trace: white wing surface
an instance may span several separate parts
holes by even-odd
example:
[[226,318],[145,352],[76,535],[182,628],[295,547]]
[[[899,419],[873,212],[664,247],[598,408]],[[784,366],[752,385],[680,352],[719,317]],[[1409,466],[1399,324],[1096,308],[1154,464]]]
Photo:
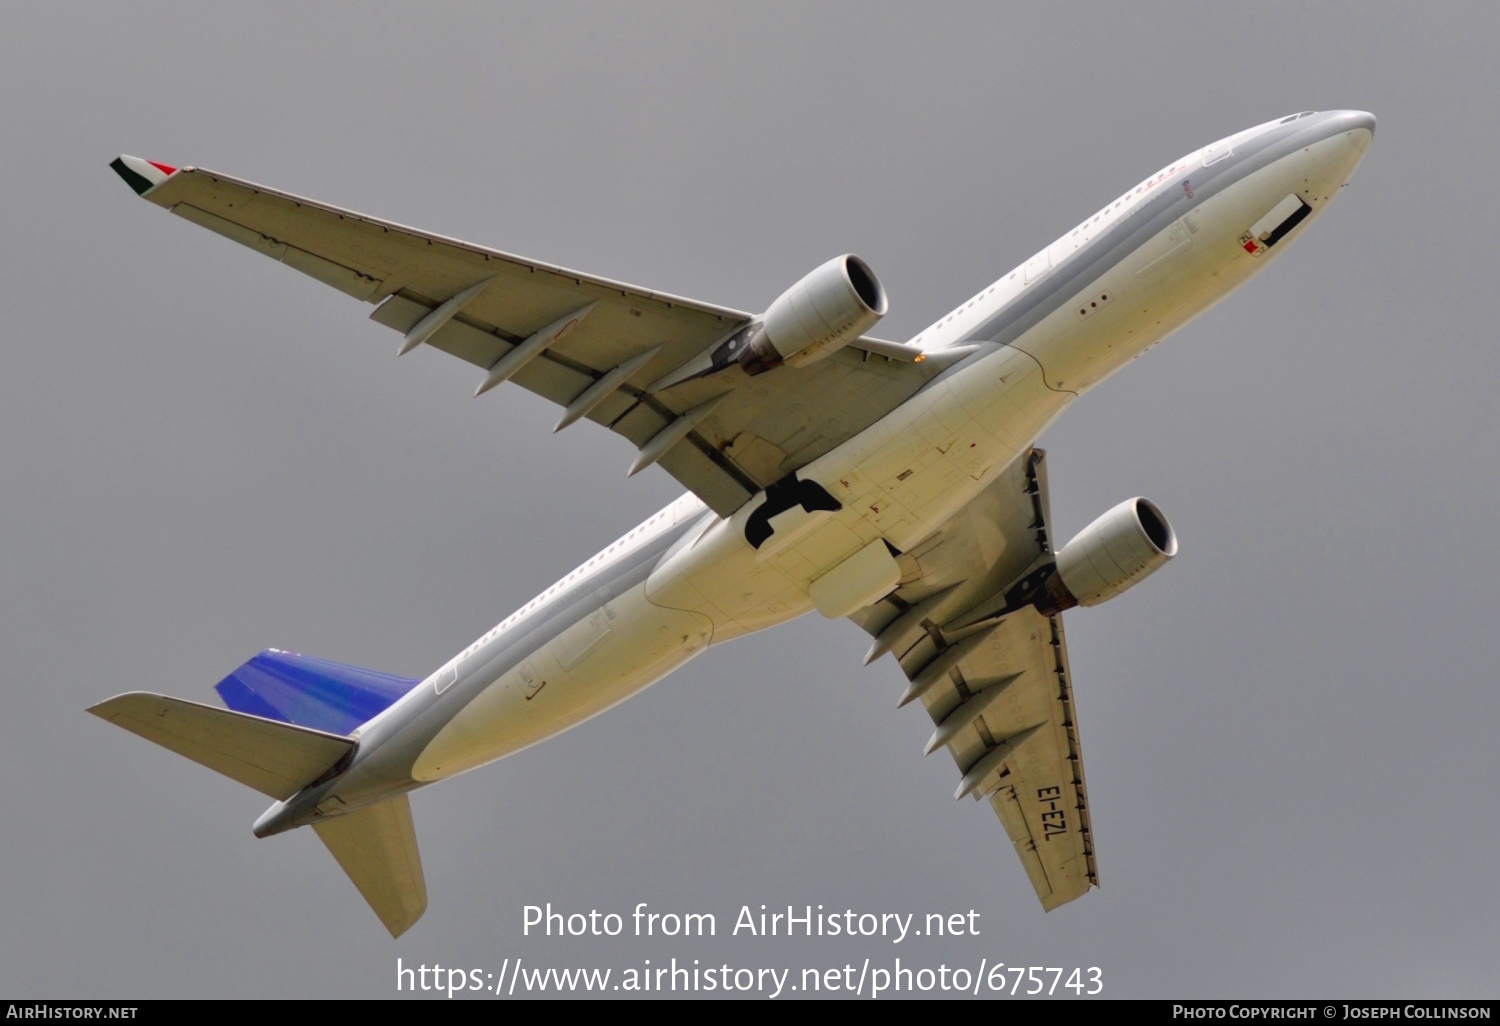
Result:
[[1024,588],[1051,565],[1044,452],[1031,449],[923,547],[903,557],[904,582],[894,595],[852,617],[877,639],[871,653],[894,652],[909,682],[903,701],[920,701],[935,724],[928,752],[946,747],[959,768],[955,798],[986,799],[1001,821],[1045,909],[1050,910],[1084,894],[1099,882],[1076,715],[1061,615],[1045,616],[1030,604],[971,623],[964,611],[990,607],[993,596]]
[[177,168],[123,156],[111,165],[145,199],[376,307],[372,319],[405,335],[402,351],[426,343],[480,367],[477,387],[510,380],[565,407],[559,427],[586,418],[619,433],[641,450],[631,470],[657,462],[722,516],[732,512],[754,494],[852,436],[904,401],[942,368],[938,361],[914,362],[904,348],[866,338],[809,367],[783,367],[752,378],[737,366],[653,392],[647,389],[753,319],[744,312],[648,290],[405,227],[199,168]]

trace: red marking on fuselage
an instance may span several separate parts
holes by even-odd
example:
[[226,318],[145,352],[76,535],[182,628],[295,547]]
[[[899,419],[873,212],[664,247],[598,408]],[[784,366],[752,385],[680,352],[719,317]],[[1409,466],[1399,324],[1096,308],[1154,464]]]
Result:
[[147,163],[168,175],[174,174],[178,168],[148,160]]

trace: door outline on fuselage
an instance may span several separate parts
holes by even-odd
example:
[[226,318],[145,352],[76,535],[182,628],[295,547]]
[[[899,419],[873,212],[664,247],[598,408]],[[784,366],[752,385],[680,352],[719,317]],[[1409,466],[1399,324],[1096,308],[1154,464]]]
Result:
[[1029,286],[1050,271],[1053,266],[1050,255],[1051,245],[1049,247],[1036,254],[1026,262],[1023,268],[1024,284]]
[[1205,148],[1202,155],[1202,162],[1204,167],[1208,167],[1232,155],[1234,150],[1232,138],[1218,141]]
[[522,685],[526,692],[523,697],[525,701],[529,702],[548,684],[545,679],[538,680],[529,660],[521,663],[518,670]]

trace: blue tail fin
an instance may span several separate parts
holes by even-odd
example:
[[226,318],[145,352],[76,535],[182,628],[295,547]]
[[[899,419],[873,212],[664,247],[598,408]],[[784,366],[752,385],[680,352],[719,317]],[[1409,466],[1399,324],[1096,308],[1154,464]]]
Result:
[[390,706],[419,682],[414,680],[269,648],[246,662],[215,686],[228,708],[241,712],[344,736]]

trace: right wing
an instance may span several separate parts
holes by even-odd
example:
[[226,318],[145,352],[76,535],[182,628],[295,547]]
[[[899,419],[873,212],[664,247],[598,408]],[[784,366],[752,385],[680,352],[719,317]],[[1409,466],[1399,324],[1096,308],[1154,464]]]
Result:
[[854,615],[855,621],[877,638],[870,655],[895,653],[909,682],[902,703],[920,700],[936,727],[926,751],[947,747],[957,765],[961,779],[954,798],[987,799],[1006,831],[1046,911],[1083,895],[1099,881],[1062,620],[1019,602],[1003,614],[972,618],[965,611],[992,608],[995,595],[1023,594],[1052,567],[1044,452],[1034,449],[1014,461],[976,500],[943,526],[932,541],[906,555],[904,582],[892,596]]
[[[627,438],[641,451],[631,472],[656,461],[720,515],[728,515],[756,493],[838,445],[899,405],[951,362],[942,358],[914,363],[915,349],[866,338],[814,364],[751,377],[736,367],[653,391],[650,387],[753,320],[744,312],[631,286],[387,222],[200,168],[173,168],[122,155],[111,166],[147,200],[365,302],[379,304],[371,319],[488,371],[485,384],[505,368],[504,357],[520,365],[508,379],[567,408],[559,427],[585,417]],[[423,325],[440,327],[424,337]]]

